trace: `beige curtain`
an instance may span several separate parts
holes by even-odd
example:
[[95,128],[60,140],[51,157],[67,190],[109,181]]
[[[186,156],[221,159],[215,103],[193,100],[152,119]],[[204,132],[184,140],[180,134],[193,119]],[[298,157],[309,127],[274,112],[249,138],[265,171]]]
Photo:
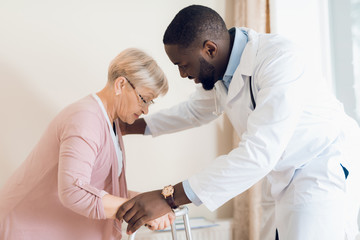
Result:
[[233,21],[234,26],[241,26],[251,28],[258,32],[263,33],[270,33],[270,25],[269,4],[269,0],[231,0],[227,2],[230,4],[232,3],[232,7],[233,11],[232,15]]
[[[261,181],[245,192],[234,198],[234,226],[233,240],[260,240],[261,208]],[[269,0],[228,0],[226,8],[226,21],[229,27],[235,26],[238,27],[246,27],[251,28],[258,32],[266,33],[270,33]],[[234,132],[233,143],[234,147],[238,146],[239,139]]]

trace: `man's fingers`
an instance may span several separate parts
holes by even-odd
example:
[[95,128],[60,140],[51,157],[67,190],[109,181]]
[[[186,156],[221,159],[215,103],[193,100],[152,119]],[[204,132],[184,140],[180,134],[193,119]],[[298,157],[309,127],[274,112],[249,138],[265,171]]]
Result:
[[[135,212],[135,213],[129,220],[128,218],[127,224],[128,222],[127,232],[135,232],[137,229],[134,230],[134,226],[140,219],[144,217],[144,215],[140,212]],[[140,226],[140,227],[145,224],[149,222],[150,221],[144,221]]]
[[127,232],[132,233],[136,231],[140,227],[151,220],[152,220],[169,212],[171,209],[164,199],[161,194],[161,190],[154,191],[140,194],[123,204],[119,209],[117,214],[117,218],[122,219],[128,222]]
[[136,218],[140,215],[136,215],[129,221],[127,229],[127,234],[132,234],[134,232],[147,222],[149,221],[149,219],[145,219],[148,217],[144,216],[140,218]]
[[116,217],[118,220],[122,220],[125,214],[131,209],[132,209],[133,206],[135,202],[132,200],[128,200],[128,201],[122,204],[119,208],[116,214]]
[[123,217],[124,221],[128,223],[130,222],[133,217],[134,217],[137,212],[135,208],[136,207],[133,207],[127,211]]

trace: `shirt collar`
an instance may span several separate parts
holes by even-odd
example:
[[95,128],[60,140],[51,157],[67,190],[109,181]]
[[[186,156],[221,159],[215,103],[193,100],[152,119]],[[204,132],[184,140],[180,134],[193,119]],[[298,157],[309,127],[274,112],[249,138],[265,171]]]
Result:
[[229,30],[229,34],[233,36],[234,34],[234,40],[228,64],[224,75],[222,79],[223,80],[226,87],[227,88],[229,87],[230,83],[235,72],[240,62],[241,56],[248,41],[248,39],[247,32],[238,28],[232,28]]

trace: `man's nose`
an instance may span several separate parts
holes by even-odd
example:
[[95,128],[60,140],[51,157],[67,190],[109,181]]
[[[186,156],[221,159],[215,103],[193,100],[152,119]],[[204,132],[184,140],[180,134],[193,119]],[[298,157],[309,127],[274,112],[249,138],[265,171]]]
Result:
[[179,72],[181,77],[183,78],[187,78],[188,76],[188,74],[183,70],[179,67]]

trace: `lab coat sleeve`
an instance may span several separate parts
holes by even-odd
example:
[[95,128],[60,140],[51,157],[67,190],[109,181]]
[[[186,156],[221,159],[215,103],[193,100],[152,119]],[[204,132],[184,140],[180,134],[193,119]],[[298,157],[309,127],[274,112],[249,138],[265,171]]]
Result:
[[[218,117],[212,113],[215,111],[215,90],[211,90],[207,91],[202,89],[201,85],[196,86],[196,91],[192,94],[188,100],[177,105],[169,109],[165,109],[144,118],[146,122],[150,132],[154,137],[160,135],[180,131],[205,124],[217,118]],[[220,104],[218,104],[218,108],[220,109]]]
[[256,87],[258,91],[256,97],[256,108],[248,117],[246,130],[241,137],[241,140],[237,148],[233,149],[228,155],[220,156],[213,162],[199,173],[189,178],[189,182],[193,190],[203,203],[212,211],[219,207],[227,201],[246,190],[259,181],[270,172],[281,158],[298,122],[301,111],[302,112],[304,99],[306,95],[306,85],[303,74],[303,61],[301,56],[290,48],[283,47],[282,50],[278,50],[272,53],[261,56],[261,50],[258,54],[258,59],[253,77]]
[[97,121],[98,117],[91,113],[85,113],[81,112],[70,118],[60,131],[60,149],[59,156],[58,179],[58,192],[61,203],[66,207],[79,214],[92,219],[106,219],[104,208],[102,202],[102,198],[106,193],[105,191],[98,189],[90,184],[92,170],[98,153],[101,149],[100,138],[101,140],[100,120]]

